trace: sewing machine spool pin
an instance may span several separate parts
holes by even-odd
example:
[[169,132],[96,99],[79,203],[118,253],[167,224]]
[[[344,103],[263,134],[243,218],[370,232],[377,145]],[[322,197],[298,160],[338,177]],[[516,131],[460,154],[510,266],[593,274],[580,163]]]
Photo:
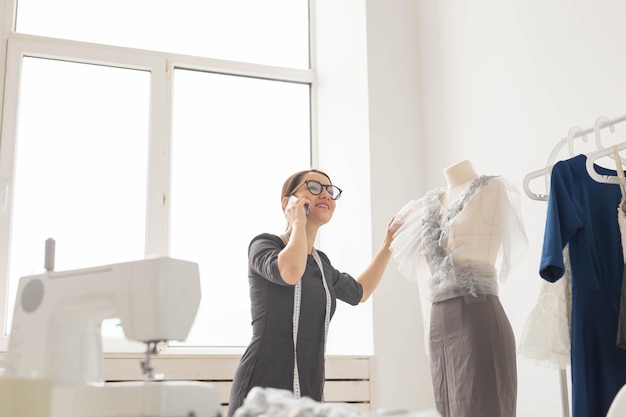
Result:
[[44,267],[47,272],[54,271],[55,255],[55,240],[52,238],[48,238],[45,242],[44,266]]

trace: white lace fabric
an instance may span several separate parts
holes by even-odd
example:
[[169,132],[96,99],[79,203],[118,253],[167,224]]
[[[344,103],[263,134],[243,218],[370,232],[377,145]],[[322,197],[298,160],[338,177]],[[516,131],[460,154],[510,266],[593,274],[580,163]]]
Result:
[[572,306],[571,285],[571,274],[568,247],[566,246],[563,251],[565,270],[563,277],[554,283],[543,281],[538,299],[535,306],[531,311],[524,325],[518,349],[519,354],[534,361],[540,366],[549,368],[564,369],[571,364],[571,323],[570,319]]
[[[508,278],[512,265],[516,265],[528,249],[528,242],[521,214],[521,196],[516,186],[511,182],[501,177],[487,176],[479,176],[450,208],[449,212],[440,224],[440,215],[442,208],[439,196],[445,192],[445,188],[435,189],[425,194],[422,198],[408,202],[397,214],[391,228],[396,228],[390,248],[393,257],[401,274],[407,279],[418,284],[421,309],[425,334],[429,334],[430,322],[430,303],[459,296],[464,296],[470,299],[489,294],[498,295],[499,283],[504,283]],[[499,187],[498,199],[502,238],[496,266],[474,260],[469,267],[455,265],[455,257],[469,246],[476,244],[481,236],[476,236],[476,242],[464,236],[465,247],[456,247],[454,251],[448,251],[447,244],[455,234],[455,220],[478,191],[491,181]],[[429,337],[424,337],[425,347],[429,352]]]
[[[451,207],[445,218],[440,222],[439,217],[442,209],[439,197],[446,189],[434,189],[418,200],[409,201],[398,213],[392,227],[397,227],[391,246],[391,251],[401,273],[410,280],[427,281],[428,301],[434,302],[462,295],[476,297],[480,294],[498,294],[498,280],[501,284],[506,281],[512,265],[516,263],[526,251],[528,243],[521,215],[519,192],[514,184],[500,177],[479,176]],[[501,208],[502,242],[500,249],[498,267],[481,262],[472,262],[471,266],[458,267],[455,263],[455,255],[463,251],[464,247],[458,247],[450,253],[446,244],[455,231],[455,219],[481,187],[492,181],[496,182],[501,188],[499,195],[499,203]],[[471,246],[473,241],[466,239],[466,246]]]

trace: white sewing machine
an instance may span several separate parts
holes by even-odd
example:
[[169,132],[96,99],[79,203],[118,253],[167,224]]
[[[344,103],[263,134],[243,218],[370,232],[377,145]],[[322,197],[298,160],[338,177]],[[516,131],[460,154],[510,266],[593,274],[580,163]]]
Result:
[[[31,412],[30,417],[162,417],[215,417],[221,414],[217,393],[211,384],[194,381],[154,381],[150,364],[150,353],[156,353],[156,343],[170,340],[185,341],[193,322],[199,305],[201,292],[198,267],[195,263],[169,258],[155,258],[77,270],[47,273],[20,278],[8,350],[5,362],[5,375],[0,380],[0,389],[5,391],[4,400],[20,401],[19,389],[31,389],[32,393],[21,393],[29,403],[15,404],[11,412],[18,413],[20,409],[32,408],[37,398],[34,394],[39,393],[42,401],[49,401],[48,415],[39,407],[36,416]],[[146,361],[142,362],[145,380],[135,382],[105,383],[104,379],[101,328],[102,319],[119,317],[125,335],[128,339],[147,343]],[[4,416],[0,405],[0,417]]]

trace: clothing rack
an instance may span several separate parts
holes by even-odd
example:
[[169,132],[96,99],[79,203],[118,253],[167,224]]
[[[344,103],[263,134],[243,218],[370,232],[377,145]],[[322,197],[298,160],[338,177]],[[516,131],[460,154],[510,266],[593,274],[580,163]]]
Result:
[[[578,138],[582,138],[584,142],[588,142],[588,136],[593,133],[595,137],[596,146],[600,152],[596,152],[592,161],[601,156],[611,156],[612,150],[606,150],[601,141],[600,129],[610,128],[611,132],[615,131],[615,125],[626,121],[626,115],[613,119],[609,119],[602,116],[597,118],[593,126],[585,129],[576,126],[569,129],[567,136],[563,138],[558,142],[550,153],[545,167],[528,173],[525,177],[523,183],[524,190],[528,197],[534,200],[543,201],[547,201],[549,195],[550,175],[553,167],[556,162],[556,158],[566,145],[569,157],[575,157],[574,140]],[[561,394],[561,400],[563,417],[570,417],[568,389],[567,374],[565,369],[559,369],[559,375]],[[530,188],[530,181],[544,176],[546,194],[534,193]]]
[[[589,176],[597,182],[609,184],[621,184],[620,180],[618,176],[599,175],[596,171],[594,165],[595,161],[606,156],[613,156],[616,152],[622,166],[624,162],[623,158],[619,157],[619,151],[626,149],[626,141],[608,148],[593,152],[587,155],[586,168]],[[617,164],[616,165],[616,169],[618,169]]]
[[[550,176],[553,165],[556,163],[556,158],[563,148],[567,145],[569,157],[575,157],[574,139],[582,138],[584,142],[588,142],[588,136],[593,133],[595,134],[596,147],[600,150],[606,149],[601,142],[600,129],[609,128],[613,133],[615,129],[615,125],[626,121],[626,115],[613,119],[609,119],[603,116],[597,118],[594,126],[584,129],[576,126],[569,129],[567,136],[561,139],[554,147],[549,156],[545,167],[528,173],[524,178],[523,183],[524,190],[528,197],[534,200],[543,201],[548,201]],[[533,179],[544,177],[546,194],[534,193],[530,188],[530,183]]]

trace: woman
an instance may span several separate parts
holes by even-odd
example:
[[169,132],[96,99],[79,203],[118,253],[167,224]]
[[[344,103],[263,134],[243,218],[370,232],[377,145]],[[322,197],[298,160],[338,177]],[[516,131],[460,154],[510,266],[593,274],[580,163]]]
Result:
[[393,233],[388,226],[383,243],[367,268],[357,279],[334,268],[326,255],[313,247],[319,228],[331,220],[342,190],[333,184],[326,173],[312,169],[295,173],[287,179],[282,188],[282,207],[288,223],[286,232],[281,235],[265,233],[254,237],[249,246],[249,278],[253,334],[252,339],[236,370],[230,395],[228,416],[232,416],[241,405],[249,391],[256,386],[291,390],[296,398],[303,396],[322,402],[324,379],[324,356],[328,325],[336,307],[336,299],[355,305],[368,299],[380,281],[391,255],[389,248]]

